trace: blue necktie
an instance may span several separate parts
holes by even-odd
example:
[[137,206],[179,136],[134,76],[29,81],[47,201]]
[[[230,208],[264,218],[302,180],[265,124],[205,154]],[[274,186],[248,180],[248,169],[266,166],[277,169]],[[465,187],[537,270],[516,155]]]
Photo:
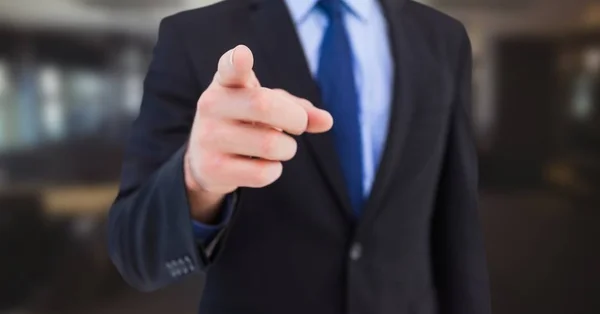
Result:
[[359,120],[359,103],[353,67],[353,58],[348,33],[345,27],[343,19],[344,9],[342,0],[320,0],[318,5],[327,16],[329,20],[329,24],[325,32],[321,47],[317,80],[320,88],[322,100],[326,109],[332,114],[334,121],[332,132],[336,148],[352,205],[357,217],[361,213],[363,202],[363,171],[361,130]]

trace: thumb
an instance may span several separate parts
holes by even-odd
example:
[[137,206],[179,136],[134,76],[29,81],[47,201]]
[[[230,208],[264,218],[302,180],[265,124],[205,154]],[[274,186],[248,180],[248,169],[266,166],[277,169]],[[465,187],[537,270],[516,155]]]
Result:
[[323,133],[328,131],[332,128],[333,124],[333,118],[330,113],[324,110],[320,109],[316,107],[309,101],[305,99],[297,97],[291,94],[284,90],[280,89],[275,89],[275,91],[284,95],[290,97],[306,111],[307,115],[307,126],[305,132],[312,133]]
[[221,56],[218,65],[218,69],[215,78],[216,82],[222,86],[231,88],[240,87],[259,86],[258,82],[253,71],[254,59],[252,52],[247,46],[242,45],[238,45]]
[[300,101],[301,106],[306,110],[308,118],[308,122],[306,132],[311,133],[323,133],[329,131],[332,127],[334,122],[332,117],[330,113],[324,110],[320,109],[316,107],[310,102],[306,100],[302,100],[304,101]]

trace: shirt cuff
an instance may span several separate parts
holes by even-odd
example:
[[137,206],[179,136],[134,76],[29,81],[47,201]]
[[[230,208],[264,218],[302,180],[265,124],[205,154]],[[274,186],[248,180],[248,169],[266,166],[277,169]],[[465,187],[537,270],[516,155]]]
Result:
[[218,217],[216,224],[207,224],[203,223],[193,220],[193,229],[196,240],[205,246],[209,244],[221,230],[225,228],[230,221],[233,213],[236,201],[235,202],[236,197],[235,192],[226,196],[222,205],[221,204],[222,208]]

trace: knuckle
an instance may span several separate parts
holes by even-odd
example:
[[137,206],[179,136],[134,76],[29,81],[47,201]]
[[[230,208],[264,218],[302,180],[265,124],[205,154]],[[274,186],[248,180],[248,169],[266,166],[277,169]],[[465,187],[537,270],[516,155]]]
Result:
[[310,108],[315,106],[309,101],[305,99],[301,98],[300,97],[299,101],[302,107],[306,109],[306,108]]
[[302,109],[299,115],[299,126],[302,132],[304,132],[306,129],[308,125],[308,115],[307,111],[303,110]]
[[274,88],[276,89],[273,89],[273,91],[279,94],[284,96],[288,96],[289,94],[288,92],[283,89],[278,88]]
[[217,176],[218,178],[218,174],[223,168],[223,159],[221,155],[215,154],[204,154],[200,160],[198,171],[202,174],[207,177],[213,177]]
[[204,178],[204,180],[205,180],[212,177],[212,167],[211,169],[209,159],[211,158],[206,155],[208,154],[204,154],[198,158],[198,161],[195,166],[196,166],[196,173],[200,176]]
[[258,187],[263,187],[268,185],[274,181],[273,175],[274,171],[273,167],[276,166],[274,163],[271,162],[267,163],[260,163],[257,168],[257,171],[255,171],[252,180],[254,185]]
[[204,146],[209,145],[210,145],[214,142],[215,134],[215,129],[213,121],[209,119],[205,119],[200,121],[199,122],[197,134],[199,143]]
[[298,145],[295,139],[288,137],[289,144],[285,145],[286,148],[283,154],[282,160],[285,161],[291,160],[296,154],[297,153]]
[[250,105],[252,109],[253,110],[257,113],[262,116],[268,114],[268,113],[270,109],[270,103],[268,99],[267,95],[265,91],[261,89],[259,89],[254,92],[251,95]]
[[266,168],[264,166],[260,166],[258,171],[255,172],[252,179],[253,185],[257,187],[263,187],[267,185],[266,180],[266,172],[264,168]]
[[219,94],[215,91],[214,91],[210,89],[206,91],[200,96],[200,97],[197,104],[197,110],[200,112],[205,113],[203,114],[211,113],[218,104],[219,100]]
[[308,125],[308,115],[306,111],[304,110],[298,110],[293,116],[294,116],[294,118],[291,122],[292,124],[290,128],[290,132],[295,135],[299,135],[303,133],[306,129]]
[[260,148],[260,153],[261,153],[263,157],[271,159],[275,157],[277,147],[277,143],[279,134],[278,134],[274,132],[269,132],[263,136],[261,141]]

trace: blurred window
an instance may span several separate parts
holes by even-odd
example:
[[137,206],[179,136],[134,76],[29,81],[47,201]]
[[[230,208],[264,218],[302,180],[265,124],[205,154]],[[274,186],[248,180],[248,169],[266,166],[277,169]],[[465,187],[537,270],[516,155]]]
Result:
[[9,90],[9,81],[8,66],[5,60],[0,60],[0,153],[8,144],[9,139],[8,132],[8,120],[11,118],[8,116],[9,96],[8,97]]
[[59,140],[64,136],[65,126],[65,106],[63,94],[63,80],[61,70],[54,66],[43,66],[39,71],[40,100],[41,104],[41,118],[45,137],[54,140]]
[[598,76],[600,69],[600,48],[592,48],[584,51],[582,58],[582,70],[575,80],[571,105],[571,112],[575,119],[582,121],[588,121],[593,115],[596,103],[598,102],[597,95]]
[[68,79],[68,91],[70,102],[70,113],[71,119],[70,132],[70,136],[77,137],[96,134],[101,132],[101,125],[105,115],[106,106],[104,94],[110,92],[104,87],[105,77],[103,71],[96,71],[80,68],[69,72]]

